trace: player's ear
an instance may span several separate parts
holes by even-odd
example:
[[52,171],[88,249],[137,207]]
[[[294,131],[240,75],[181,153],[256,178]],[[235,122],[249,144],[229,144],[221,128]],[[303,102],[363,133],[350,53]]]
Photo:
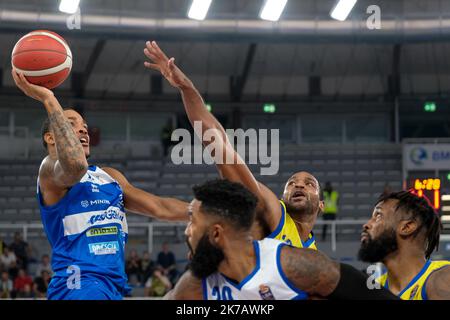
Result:
[[324,202],[325,201],[321,200],[319,202],[319,214],[323,213],[324,209]]
[[221,240],[222,241],[224,233],[224,231],[223,227],[219,224],[214,224],[210,233],[210,242],[216,245],[220,244]]
[[407,219],[409,220],[404,220],[400,221],[397,230],[399,235],[403,237],[408,237],[412,235],[417,230],[419,226],[417,221],[414,219]]
[[49,145],[54,145],[55,143],[55,141],[52,133],[50,132],[46,132],[44,135],[44,139],[48,146]]

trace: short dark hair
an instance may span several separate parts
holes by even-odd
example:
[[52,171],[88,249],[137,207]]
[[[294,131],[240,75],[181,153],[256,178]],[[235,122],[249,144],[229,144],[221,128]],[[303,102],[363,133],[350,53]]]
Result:
[[424,197],[420,197],[410,191],[402,191],[398,192],[394,192],[386,195],[381,195],[376,204],[391,199],[397,200],[398,202],[394,211],[402,210],[412,215],[413,219],[419,219],[422,223],[412,236],[416,237],[424,228],[425,230],[426,249],[425,253],[426,259],[430,258],[433,251],[438,249],[441,230],[442,230],[442,224],[439,215]]
[[47,150],[47,144],[44,137],[46,133],[50,132],[50,122],[48,116],[44,121],[41,128],[41,133],[42,143],[45,150]]
[[225,179],[215,179],[193,187],[194,196],[198,200],[202,202],[201,207],[205,213],[221,217],[231,223],[236,229],[248,231],[251,227],[255,218],[255,211],[258,200],[255,195],[245,188],[242,184],[229,181]]
[[[51,131],[50,126],[50,121],[48,117],[44,120],[44,121],[41,127],[41,133],[42,143],[45,150],[47,150],[47,144],[44,138],[45,134]],[[73,108],[63,108],[63,111],[70,110],[78,111]]]

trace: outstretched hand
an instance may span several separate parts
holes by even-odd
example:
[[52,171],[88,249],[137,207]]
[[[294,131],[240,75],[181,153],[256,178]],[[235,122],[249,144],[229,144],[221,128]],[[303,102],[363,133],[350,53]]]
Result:
[[144,62],[144,66],[150,69],[156,70],[160,72],[169,82],[172,86],[181,89],[187,87],[192,86],[192,83],[186,76],[175,64],[175,58],[168,58],[165,54],[159,47],[155,41],[146,41],[146,47],[144,50],[144,54],[149,58],[151,62]]
[[19,73],[13,68],[11,73],[17,87],[22,91],[28,96],[43,103],[47,99],[53,96],[53,92],[45,87],[32,84],[26,79],[23,73]]

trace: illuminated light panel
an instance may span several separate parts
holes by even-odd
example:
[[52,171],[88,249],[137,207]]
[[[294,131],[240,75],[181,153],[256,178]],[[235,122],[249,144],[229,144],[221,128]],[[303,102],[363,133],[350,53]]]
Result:
[[337,4],[332,11],[330,15],[333,19],[341,21],[345,21],[358,0],[340,0]]
[[450,195],[442,195],[441,200],[444,201],[450,201]]
[[260,14],[260,18],[264,20],[271,21],[276,22],[274,21],[278,21],[287,3],[287,0],[266,0],[266,1]]
[[440,207],[440,194],[439,190],[434,190],[434,205],[435,209],[439,209]]
[[59,10],[64,13],[71,14],[73,14],[77,12],[79,6],[80,0],[61,0],[59,7]]
[[446,211],[444,212],[450,211],[450,206],[443,206],[442,209],[442,211]]
[[193,1],[188,13],[188,17],[191,19],[198,20],[203,20],[205,19],[209,9],[212,2],[212,0],[193,0]]

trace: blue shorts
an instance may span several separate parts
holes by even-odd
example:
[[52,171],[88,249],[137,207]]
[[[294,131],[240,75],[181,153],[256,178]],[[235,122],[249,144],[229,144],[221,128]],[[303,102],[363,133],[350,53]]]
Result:
[[123,296],[117,289],[116,287],[98,279],[82,278],[78,289],[69,289],[67,285],[67,277],[53,277],[48,287],[47,296],[48,300],[122,300]]

